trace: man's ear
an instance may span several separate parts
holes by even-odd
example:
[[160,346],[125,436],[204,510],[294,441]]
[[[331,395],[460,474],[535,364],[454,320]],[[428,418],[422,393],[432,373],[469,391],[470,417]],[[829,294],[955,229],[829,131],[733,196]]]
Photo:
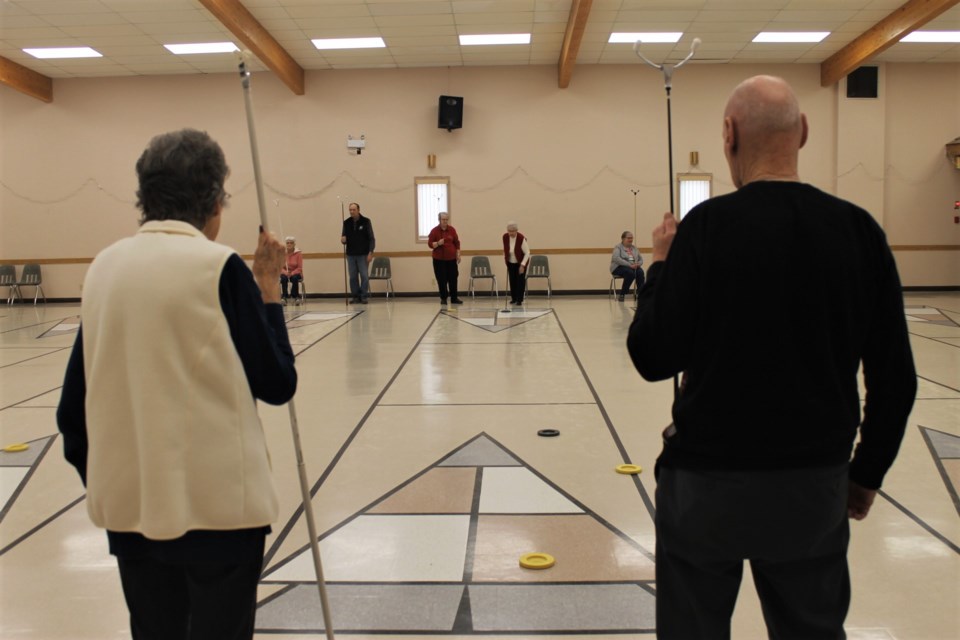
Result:
[[733,152],[737,150],[737,133],[736,122],[729,116],[724,118],[723,125],[723,140],[725,149],[729,152]]
[[801,120],[802,130],[799,148],[803,148],[807,140],[808,136],[808,123],[805,114],[801,114]]

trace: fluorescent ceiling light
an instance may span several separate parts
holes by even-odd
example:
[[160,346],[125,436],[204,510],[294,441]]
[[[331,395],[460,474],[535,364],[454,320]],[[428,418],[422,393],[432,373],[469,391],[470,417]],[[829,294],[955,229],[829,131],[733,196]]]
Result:
[[344,49],[379,48],[386,48],[384,40],[380,37],[365,37],[363,38],[345,38],[323,39],[313,39],[311,43],[319,50]]
[[471,45],[493,45],[516,44],[529,44],[531,40],[531,34],[527,33],[518,33],[516,34],[493,34],[459,35],[460,45],[464,46]]
[[761,32],[751,41],[755,43],[816,43],[820,42],[828,36],[831,32]]
[[914,31],[900,40],[900,42],[943,43],[960,43],[960,31]]
[[217,42],[215,43],[172,44],[168,44],[162,45],[172,53],[179,55],[183,55],[213,53],[227,53],[239,50],[233,42]]
[[677,43],[683,34],[680,32],[657,32],[637,33],[615,32],[610,35],[607,43],[628,43],[632,44],[638,41],[645,43]]
[[69,48],[27,48],[22,50],[30,55],[40,59],[82,58],[87,58],[102,57],[102,54],[89,47],[73,47]]

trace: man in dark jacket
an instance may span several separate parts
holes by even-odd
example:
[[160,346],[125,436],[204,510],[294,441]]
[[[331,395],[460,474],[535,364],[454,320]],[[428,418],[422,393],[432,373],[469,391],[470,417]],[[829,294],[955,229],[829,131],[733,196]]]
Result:
[[[673,406],[673,423],[664,433],[664,448],[658,460],[656,529],[657,631],[659,638],[728,638],[744,560],[749,560],[771,638],[843,639],[843,624],[851,597],[846,556],[850,519],[864,519],[899,449],[917,387],[897,268],[883,231],[868,212],[799,181],[798,155],[808,136],[807,122],[789,85],[779,78],[757,76],[739,85],[728,102],[723,123],[724,148],[736,191],[695,206],[679,226],[671,212],[653,232],[653,257],[627,342],[632,360],[645,380],[664,380],[684,371],[686,381]],[[861,420],[857,370],[862,367],[867,393]]]
[[350,217],[343,221],[341,243],[345,245],[345,250],[352,300],[356,303],[367,304],[369,296],[369,288],[368,265],[373,260],[375,245],[375,238],[371,220],[360,213],[360,205],[354,202],[349,204],[349,211]]

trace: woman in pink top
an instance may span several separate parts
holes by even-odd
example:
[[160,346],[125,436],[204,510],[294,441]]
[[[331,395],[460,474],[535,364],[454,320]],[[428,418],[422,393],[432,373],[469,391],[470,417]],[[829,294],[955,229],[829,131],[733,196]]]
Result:
[[[286,305],[289,298],[293,298],[294,304],[300,304],[299,285],[303,278],[303,260],[301,251],[296,248],[296,242],[295,237],[289,236],[285,238],[286,250],[286,259],[285,264],[281,271],[280,279],[282,290],[282,304]],[[292,292],[288,294],[288,282],[292,287]]]

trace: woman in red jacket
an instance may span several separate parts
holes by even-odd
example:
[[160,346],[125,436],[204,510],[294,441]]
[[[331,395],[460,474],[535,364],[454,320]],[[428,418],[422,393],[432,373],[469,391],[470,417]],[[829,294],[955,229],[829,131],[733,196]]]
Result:
[[523,234],[519,232],[517,223],[510,221],[507,226],[507,231],[503,236],[504,257],[508,272],[512,304],[523,304],[525,284],[525,271],[530,258],[530,250],[528,241]]
[[450,214],[446,212],[441,212],[438,217],[440,223],[432,229],[428,237],[428,245],[432,250],[433,266],[442,305],[447,305],[448,296],[451,304],[464,304],[458,297],[457,281],[458,277],[458,266],[461,258],[459,238],[455,229],[449,225]]

